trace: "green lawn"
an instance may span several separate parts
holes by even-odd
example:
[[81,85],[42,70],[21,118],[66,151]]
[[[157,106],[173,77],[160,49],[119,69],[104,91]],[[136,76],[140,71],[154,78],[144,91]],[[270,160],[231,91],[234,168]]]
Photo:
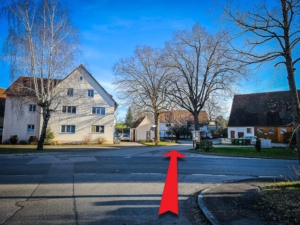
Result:
[[219,147],[217,147],[212,149],[212,150],[208,152],[204,152],[197,150],[192,149],[191,151],[195,152],[199,152],[207,154],[223,155],[230,156],[252,157],[267,158],[289,159],[298,159],[298,157],[297,152],[291,149],[285,148],[271,148],[263,149],[259,152],[256,151],[254,147],[223,147],[225,148]]

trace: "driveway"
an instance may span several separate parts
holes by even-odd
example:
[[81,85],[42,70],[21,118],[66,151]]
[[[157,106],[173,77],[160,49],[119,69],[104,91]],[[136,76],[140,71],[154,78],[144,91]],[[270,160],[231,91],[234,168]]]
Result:
[[[250,159],[199,155],[187,152],[192,145],[186,142],[178,146],[154,147],[141,147],[105,149],[101,149],[78,151],[66,150],[62,152],[15,155],[0,155],[0,224],[149,224],[200,224],[190,214],[190,203],[192,194],[203,189],[224,181],[235,180],[264,176],[271,177],[283,177],[292,178],[296,176],[290,168],[297,165],[297,161],[289,160],[278,160]],[[158,216],[158,211],[170,158],[161,155],[175,148],[188,157],[178,162],[179,216],[169,213]]]

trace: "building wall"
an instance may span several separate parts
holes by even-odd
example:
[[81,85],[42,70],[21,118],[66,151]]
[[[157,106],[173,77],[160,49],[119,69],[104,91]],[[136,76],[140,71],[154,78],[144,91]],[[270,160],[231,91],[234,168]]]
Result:
[[[135,133],[136,137],[136,141],[146,141],[147,137],[146,135],[148,130],[149,132],[152,126],[152,124],[150,120],[146,117],[136,129],[135,127],[136,131]],[[152,131],[150,132],[151,138],[152,140],[154,137],[154,132]]]
[[[170,127],[174,125],[171,123],[161,123],[159,124],[160,128],[160,137],[168,137],[168,135],[166,133]],[[169,125],[171,126],[167,126],[168,125]]]
[[[252,136],[256,135],[254,133],[254,127],[250,127],[251,126],[247,127],[228,127],[228,138],[238,138],[244,136]],[[246,130],[248,129],[252,130],[249,132]]]
[[282,143],[283,141],[283,136],[284,132],[290,132],[292,131],[292,127],[255,127],[255,135],[260,138],[269,139],[271,139],[273,143]]
[[[22,98],[11,96],[7,96],[6,98],[4,119],[3,130],[3,134],[2,141],[9,139],[11,135],[18,135],[18,140],[24,140],[28,141],[30,136],[34,136],[39,137],[40,129],[39,130],[40,120],[40,112],[37,106],[35,112],[29,112],[29,104],[36,104],[35,98],[28,98],[30,97]],[[33,134],[27,132],[27,126],[32,123],[35,127]]]
[[[291,132],[293,128],[289,127],[267,127],[257,126],[255,127],[228,127],[228,138],[232,138],[231,136],[231,132],[234,131],[235,135],[233,138],[239,138],[238,135],[239,132],[245,134],[241,136],[256,136],[259,138],[267,139],[271,139],[273,143],[282,143],[283,141],[283,133],[286,132]],[[252,133],[247,133],[247,128],[252,128]]]
[[[54,140],[61,142],[79,142],[87,138],[94,140],[99,137],[105,138],[109,144],[113,142],[115,126],[114,119],[114,102],[111,98],[84,69],[79,68],[79,70],[76,70],[61,83],[59,85],[58,89],[63,91],[59,94],[62,96],[62,100],[55,113],[53,113],[49,122],[49,126],[54,133],[55,137]],[[61,125],[75,125],[75,133],[61,133]],[[76,106],[76,114],[62,112],[62,106]],[[104,133],[91,133],[91,125],[104,126]],[[105,107],[105,115],[97,114],[92,114],[92,107]],[[73,96],[71,97],[67,96],[67,88],[73,88]],[[94,97],[88,97],[88,90],[94,90]]]
[[[51,106],[54,111],[51,115],[48,126],[53,132],[55,137],[54,139],[61,143],[73,143],[82,141],[86,138],[93,140],[99,137],[105,138],[108,143],[113,143],[114,133],[114,115],[115,105],[113,100],[85,69],[79,67],[56,87],[55,91],[58,97],[55,101],[53,101]],[[10,135],[17,134],[20,140],[27,140],[33,135],[39,138],[42,125],[42,121],[40,111],[38,107],[35,113],[29,112],[29,104],[35,104],[34,98],[21,99],[20,97],[7,96],[3,136],[3,140],[9,139]],[[61,133],[61,125],[75,125],[75,133]],[[70,113],[62,113],[62,106],[76,106],[76,114]],[[91,125],[104,126],[104,133],[91,133]],[[105,115],[95,114],[92,113],[92,107],[105,107]],[[34,133],[27,133],[27,124],[34,124],[35,128]],[[19,119],[15,111],[17,106],[23,108],[23,112]],[[67,94],[67,88],[73,88],[73,97],[69,97]],[[94,90],[94,97],[88,97],[88,90]]]

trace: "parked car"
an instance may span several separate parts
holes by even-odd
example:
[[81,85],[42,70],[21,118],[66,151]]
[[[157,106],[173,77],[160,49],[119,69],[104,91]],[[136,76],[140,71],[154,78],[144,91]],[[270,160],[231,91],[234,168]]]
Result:
[[128,134],[124,134],[120,136],[121,141],[130,141],[130,136]]
[[243,139],[250,140],[250,144],[255,144],[257,139],[257,136],[244,136],[238,139]]

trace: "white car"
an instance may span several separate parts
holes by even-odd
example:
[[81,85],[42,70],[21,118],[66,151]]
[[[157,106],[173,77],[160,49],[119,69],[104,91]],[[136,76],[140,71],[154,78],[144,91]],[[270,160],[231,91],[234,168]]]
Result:
[[124,134],[120,136],[121,141],[130,141],[130,136],[128,134]]

